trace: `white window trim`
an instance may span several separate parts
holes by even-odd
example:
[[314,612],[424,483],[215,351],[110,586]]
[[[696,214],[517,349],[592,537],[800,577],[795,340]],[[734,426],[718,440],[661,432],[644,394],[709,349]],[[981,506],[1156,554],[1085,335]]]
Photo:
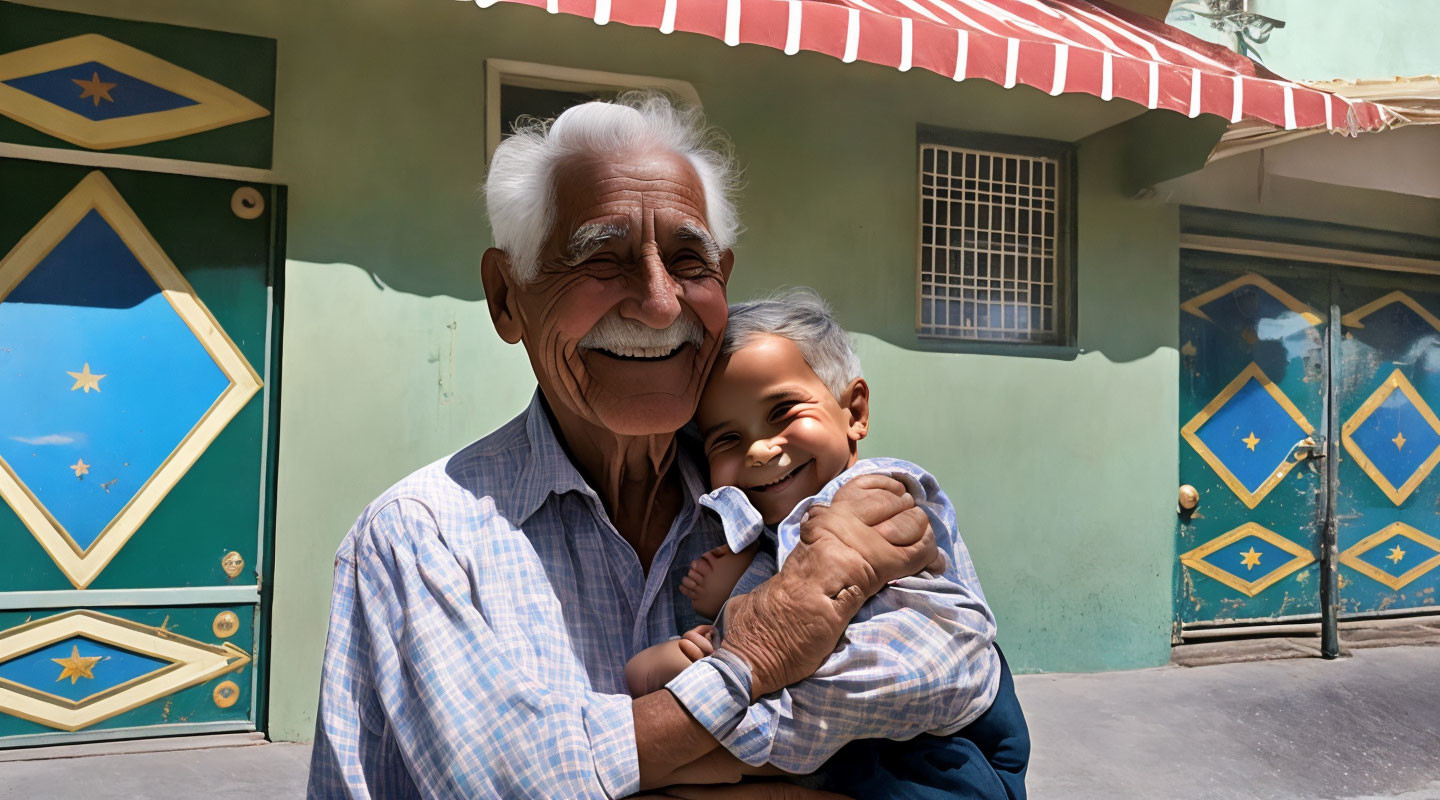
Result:
[[502,59],[485,59],[485,136],[487,165],[502,137],[500,95],[502,84],[530,88],[587,91],[614,89],[657,89],[669,92],[695,107],[701,106],[699,94],[690,82],[684,80],[574,68]]

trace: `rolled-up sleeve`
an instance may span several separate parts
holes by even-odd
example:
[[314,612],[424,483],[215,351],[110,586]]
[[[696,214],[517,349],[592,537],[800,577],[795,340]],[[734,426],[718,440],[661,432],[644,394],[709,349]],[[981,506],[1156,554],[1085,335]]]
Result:
[[[949,562],[943,577],[925,573],[895,581],[866,603],[847,629],[836,649],[812,676],[752,703],[740,720],[712,732],[733,755],[751,765],[769,764],[794,773],[810,773],[851,740],[873,738],[904,740],[925,732],[945,735],[961,729],[988,710],[999,688],[999,657],[993,646],[996,632],[995,619],[984,598],[967,551],[956,532],[956,513],[932,477],[907,462],[879,460],[875,463],[843,476],[818,499],[826,502],[842,482],[864,472],[888,472],[903,479],[931,520],[938,544]],[[778,533],[781,544],[798,539],[798,520],[804,516],[807,502],[790,514]],[[747,573],[737,591],[748,590],[765,575]],[[752,567],[775,569],[758,558]]]
[[526,605],[487,612],[478,580],[445,545],[424,502],[402,499],[390,502],[359,522],[338,556],[309,789],[310,797],[415,797],[594,798],[621,797],[638,790],[639,774],[630,697],[590,691],[581,664],[559,663],[531,643],[536,631],[513,623]]
[[945,735],[963,728],[988,709],[998,691],[999,661],[993,646],[994,628],[980,613],[938,599],[937,594],[918,592],[901,606],[886,602],[896,594],[915,590],[893,585],[870,602],[877,607],[867,619],[852,623],[837,649],[812,676],[752,703],[742,720],[717,739],[739,759],[754,765],[767,763],[793,773],[811,773],[851,740],[872,738],[906,740],[924,732]]

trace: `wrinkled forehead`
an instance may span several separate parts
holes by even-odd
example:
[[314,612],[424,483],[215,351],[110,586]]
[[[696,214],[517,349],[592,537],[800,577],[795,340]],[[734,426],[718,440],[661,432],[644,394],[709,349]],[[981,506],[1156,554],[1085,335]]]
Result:
[[610,158],[588,156],[569,159],[557,164],[554,182],[555,226],[551,236],[551,245],[568,240],[583,225],[600,223],[625,223],[639,229],[653,222],[658,236],[688,223],[708,231],[704,186],[699,175],[687,159],[677,153],[657,151]]

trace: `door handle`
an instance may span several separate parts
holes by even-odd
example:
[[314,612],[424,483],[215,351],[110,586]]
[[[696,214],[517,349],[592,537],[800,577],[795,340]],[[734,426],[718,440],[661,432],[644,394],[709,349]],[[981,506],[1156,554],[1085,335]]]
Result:
[[1328,454],[1324,437],[1309,436],[1292,446],[1291,455],[1298,460],[1305,458],[1324,458]]

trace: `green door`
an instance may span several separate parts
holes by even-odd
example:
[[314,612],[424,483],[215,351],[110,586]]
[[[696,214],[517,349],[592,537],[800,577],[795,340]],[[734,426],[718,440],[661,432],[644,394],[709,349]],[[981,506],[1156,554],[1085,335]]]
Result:
[[1336,392],[1341,422],[1340,484],[1337,499],[1340,605],[1341,617],[1436,609],[1440,577],[1440,476],[1433,472],[1440,455],[1440,280],[1353,271],[1344,272],[1337,289],[1345,333],[1340,344],[1341,364]]
[[1324,462],[1308,457],[1324,418],[1326,379],[1325,345],[1328,282],[1322,269],[1260,264],[1242,257],[1186,251],[1182,257],[1180,342],[1181,481],[1198,491],[1199,505],[1180,522],[1177,611],[1180,623],[1273,619],[1318,613],[1317,568],[1325,482]]
[[[1440,279],[1189,250],[1181,258],[1180,479],[1198,501],[1193,510],[1182,509],[1178,529],[1176,619],[1181,627],[1318,619],[1321,609],[1319,566],[1330,488],[1325,458],[1339,456],[1335,519],[1338,532],[1340,614],[1353,617],[1432,609],[1440,571],[1440,488],[1430,473],[1440,458],[1440,422],[1433,410],[1440,398]],[[1338,362],[1332,361],[1329,340],[1332,304],[1342,319]],[[1331,403],[1339,407],[1340,431],[1325,429]]]
[[[262,589],[271,519],[277,333],[273,308],[282,192],[262,181],[213,177],[263,177],[269,159],[274,43],[246,37],[0,5],[0,137],[0,371],[0,536],[8,557],[0,562],[0,746],[165,734],[255,730],[263,644]],[[227,87],[225,69],[207,66],[241,53],[261,75]]]

